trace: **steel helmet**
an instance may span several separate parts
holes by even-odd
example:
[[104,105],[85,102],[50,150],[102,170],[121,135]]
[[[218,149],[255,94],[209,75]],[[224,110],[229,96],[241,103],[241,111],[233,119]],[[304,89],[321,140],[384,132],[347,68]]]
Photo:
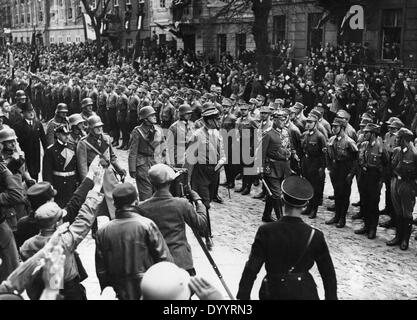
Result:
[[86,107],[94,104],[93,100],[90,98],[86,98],[82,100],[81,107],[82,109]]
[[15,95],[16,99],[25,98],[26,98],[26,94],[25,91],[21,90],[17,90]]
[[85,121],[83,117],[79,114],[72,114],[68,119],[70,128],[71,127],[75,126]]
[[144,275],[141,284],[142,296],[143,300],[189,300],[191,293],[189,286],[190,277],[188,273],[174,264],[169,262],[160,262],[149,268]]
[[16,140],[17,140],[17,137],[14,130],[10,128],[5,128],[1,130],[0,131],[0,143],[7,141]]
[[94,115],[94,116],[89,117],[87,121],[88,121],[88,125],[90,129],[91,129],[104,126],[104,124],[99,116]]
[[63,103],[59,103],[57,106],[56,113],[63,112],[69,112],[67,104]]
[[156,112],[153,107],[149,106],[147,106],[140,109],[139,114],[139,116],[140,120],[144,120],[150,117],[151,116],[156,114]]
[[191,114],[193,112],[191,106],[187,104],[184,104],[179,107],[179,114],[182,115]]

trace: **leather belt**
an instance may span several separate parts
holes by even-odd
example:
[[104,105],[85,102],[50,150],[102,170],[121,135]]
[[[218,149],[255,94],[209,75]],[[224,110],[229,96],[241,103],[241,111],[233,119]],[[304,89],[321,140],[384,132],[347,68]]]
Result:
[[71,177],[76,175],[76,171],[66,172],[61,172],[53,171],[53,175],[55,176],[64,177]]

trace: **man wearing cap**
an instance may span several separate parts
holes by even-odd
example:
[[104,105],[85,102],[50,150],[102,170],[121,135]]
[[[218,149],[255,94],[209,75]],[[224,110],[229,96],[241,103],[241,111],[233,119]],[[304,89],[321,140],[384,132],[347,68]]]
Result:
[[331,181],[334,189],[335,203],[335,215],[333,218],[326,222],[326,224],[336,224],[336,228],[344,228],[346,221],[346,216],[349,206],[352,180],[356,172],[358,152],[357,144],[345,133],[346,121],[336,117],[332,124],[332,129],[334,136],[329,139],[327,150],[327,166],[330,172]]
[[148,171],[154,164],[166,162],[166,146],[164,133],[161,128],[157,125],[156,112],[152,107],[148,106],[143,108],[139,111],[139,118],[142,123],[133,130],[130,144],[128,160],[130,176],[136,180],[140,201],[144,201],[148,199],[152,196],[152,186],[149,180]]
[[109,81],[106,86],[106,91],[108,94],[108,98],[106,103],[107,109],[107,114],[109,126],[109,134],[113,139],[112,147],[118,146],[120,137],[120,131],[117,124],[117,113],[116,104],[118,96],[114,89],[115,88],[114,83]]
[[188,271],[191,276],[195,276],[196,272],[194,268],[190,245],[187,240],[186,233],[186,224],[194,231],[201,235],[205,235],[207,231],[207,226],[206,209],[200,196],[194,191],[190,190],[190,199],[196,206],[196,208],[190,204],[189,199],[174,198],[170,192],[171,183],[177,178],[178,174],[169,166],[163,164],[159,164],[152,167],[149,172],[149,178],[155,190],[153,197],[138,206],[142,216],[149,218],[157,225],[165,240],[176,264],[183,269]]
[[23,118],[15,124],[15,129],[19,144],[27,159],[31,159],[26,163],[29,174],[32,178],[37,181],[39,177],[38,177],[41,170],[41,143],[44,150],[46,150],[48,146],[44,129],[42,123],[37,118],[33,107],[30,103],[26,103],[23,107]]
[[303,113],[304,107],[304,106],[302,103],[298,102],[296,102],[293,107],[292,107],[295,113],[294,117],[292,120],[295,126],[296,125],[302,133],[304,131],[306,120],[306,118]]
[[122,145],[117,149],[122,150],[128,147],[130,136],[127,118],[128,108],[128,98],[125,93],[125,86],[120,84],[117,87],[116,92],[118,96],[116,103],[117,117],[117,124],[120,129],[122,133]]
[[80,84],[80,80],[77,76],[73,78],[73,82],[71,94],[71,112],[72,114],[81,112],[81,96],[82,90]]
[[70,132],[66,125],[60,125],[62,126],[55,128],[56,142],[46,149],[43,161],[43,181],[50,182],[57,191],[57,195],[55,198],[56,203],[62,208],[70,199],[78,184],[76,151],[70,148],[68,143]]
[[142,210],[137,207],[138,201],[138,195],[135,188],[132,184],[127,183],[116,186],[113,192],[113,197],[116,210],[116,219],[112,221],[103,228],[98,231],[96,243],[96,248],[95,263],[97,276],[102,290],[109,286],[113,288],[119,300],[140,300],[141,296],[140,283],[145,272],[154,264],[163,261],[173,262],[173,259],[166,243],[156,224],[151,220],[142,216]]
[[261,180],[265,178],[265,182],[271,192],[266,198],[264,211],[262,221],[266,222],[270,222],[274,221],[271,215],[273,208],[278,219],[282,216],[281,189],[281,184],[283,180],[291,174],[290,159],[293,151],[289,134],[285,126],[287,118],[287,113],[280,110],[273,114],[273,126],[271,130],[267,131],[263,137],[256,154],[256,163],[259,163],[260,176]]
[[400,250],[407,250],[412,229],[413,217],[413,211],[417,190],[416,180],[417,178],[417,150],[413,143],[413,133],[408,129],[402,128],[397,132],[398,142],[398,146],[394,148],[391,160],[392,177],[391,184],[391,196],[394,210],[396,229],[396,235],[391,241],[387,242],[387,246],[393,246],[400,245]]
[[160,100],[159,99],[159,91],[154,89],[154,90],[151,91],[150,98],[150,107],[151,105],[154,109],[156,113],[157,117],[157,122],[159,126],[161,122],[160,119],[160,114],[162,106],[162,104]]
[[248,108],[250,107],[246,104],[241,104],[240,108],[242,115],[236,122],[236,128],[237,138],[239,142],[240,152],[240,165],[239,172],[236,173],[242,173],[242,185],[240,189],[236,190],[236,192],[240,192],[244,195],[249,195],[251,190],[252,184],[254,180],[254,176],[247,173],[247,168],[253,168],[253,163],[247,163],[250,158],[254,153],[255,149],[255,145],[259,141],[255,141],[258,137],[256,131],[259,127],[259,123],[249,115]]
[[[92,225],[96,218],[97,208],[103,199],[103,196],[100,191],[102,187],[104,170],[97,165],[96,170],[92,172],[91,178],[94,182],[94,188],[89,192],[85,201],[74,220],[69,226],[63,229],[58,241],[64,250],[65,257],[63,287],[60,291],[65,300],[87,300],[85,289],[81,284],[80,272],[77,263],[75,251],[77,247],[88,234]],[[24,242],[20,249],[20,253],[23,261],[27,260],[43,248],[57,229],[62,224],[66,211],[61,209],[55,202],[51,201],[46,203],[37,209],[35,214],[35,218],[40,228],[40,233]],[[43,290],[43,281],[38,277],[27,289],[29,297],[33,300],[38,300]]]
[[[86,126],[87,124],[87,120],[92,116],[96,116],[96,114],[93,110],[94,101],[90,98],[86,98],[82,100],[81,104],[81,108],[82,110],[81,115],[85,121]],[[86,130],[88,130],[88,127],[86,127]]]
[[314,190],[314,195],[303,214],[309,215],[310,220],[316,218],[318,209],[322,196],[322,182],[325,178],[326,157],[327,147],[327,141],[325,137],[317,128],[318,118],[314,115],[310,113],[310,114],[306,120],[306,130],[303,134],[301,140],[302,153],[303,155],[301,162],[301,166],[303,175],[311,184]]
[[175,107],[169,101],[170,93],[171,92],[166,89],[164,89],[160,97],[162,105],[159,117],[161,121],[161,125],[162,129],[169,129],[170,126],[174,123],[175,111]]
[[48,122],[46,133],[46,138],[48,146],[48,147],[53,145],[56,141],[55,129],[63,125],[67,125],[68,123],[67,116],[68,112],[68,108],[66,104],[62,103],[60,103],[57,107],[55,114],[55,117]]
[[[390,161],[391,161],[394,148],[398,146],[398,139],[397,132],[405,126],[400,119],[391,117],[386,123],[389,131],[385,134],[383,142],[384,151],[386,152]],[[391,190],[391,183],[393,176],[392,168],[390,164],[384,174],[384,181],[386,189],[385,198],[385,209],[379,213],[387,215],[392,219],[380,224],[381,227],[389,228],[395,226],[395,216],[394,208],[392,203]]]
[[109,132],[108,124],[107,107],[108,94],[105,88],[104,79],[100,78],[100,81],[98,82],[97,109],[97,114],[102,120],[105,125],[104,126],[104,130],[105,132]]
[[361,209],[360,210],[364,218],[364,226],[360,229],[355,231],[355,234],[366,234],[370,240],[376,238],[376,232],[378,224],[379,214],[379,209],[380,191],[382,183],[382,176],[389,161],[387,153],[384,151],[382,139],[379,136],[380,130],[380,126],[369,122],[364,129],[364,141],[359,146],[359,153],[358,162],[360,170],[358,175],[360,182],[358,186],[361,201],[360,202]]
[[356,131],[349,122],[351,117],[349,113],[346,111],[342,109],[343,110],[339,110],[336,114],[336,118],[339,118],[344,120],[346,124],[345,127],[345,132],[347,135],[349,137],[356,142],[357,140],[357,136]]
[[301,175],[301,171],[300,160],[302,154],[301,141],[301,133],[297,126],[290,120],[290,114],[288,109],[284,109],[282,110],[286,115],[287,113],[287,118],[285,126],[289,134],[291,142],[292,147],[293,147],[295,152],[293,154],[291,158],[291,169],[296,173]]
[[[128,107],[127,109],[128,111],[127,115],[128,127],[130,133],[138,124],[138,111],[140,102],[138,94],[136,92],[136,86],[134,85],[129,85],[128,90],[127,89],[126,94],[128,98]],[[138,92],[141,90],[139,87]]]
[[192,115],[192,108],[188,104],[184,104],[179,107],[179,120],[174,123],[169,129],[167,137],[167,147],[169,153],[169,157],[170,164],[177,168],[183,168],[186,164],[186,154],[185,154],[187,142],[190,140],[194,130],[194,123],[190,120]]
[[309,271],[312,267],[316,263],[323,281],[325,300],[337,300],[337,283],[335,271],[326,241],[322,232],[310,226],[302,221],[301,216],[302,211],[313,196],[314,191],[310,183],[306,180],[297,176],[290,176],[282,182],[282,190],[284,206],[284,217],[277,222],[263,225],[258,230],[250,254],[241,277],[237,299],[242,300],[249,300],[254,282],[261,268],[265,264],[266,274],[259,293],[260,300],[318,300],[319,298],[316,286],[313,278]]
[[226,157],[222,137],[219,132],[220,126],[220,115],[218,109],[212,105],[208,106],[202,115],[203,117],[202,126],[195,131],[192,136],[187,147],[186,156],[187,161],[192,167],[190,174],[191,178],[191,187],[201,196],[206,207],[210,208],[210,202],[216,199],[218,202],[222,202],[217,193],[219,184],[220,170],[226,162]]

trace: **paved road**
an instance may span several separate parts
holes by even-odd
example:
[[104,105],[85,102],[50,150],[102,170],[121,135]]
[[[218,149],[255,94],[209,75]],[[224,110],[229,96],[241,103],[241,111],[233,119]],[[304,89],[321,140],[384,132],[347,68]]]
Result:
[[[333,226],[326,226],[323,222],[333,215],[324,208],[332,203],[326,199],[319,211],[317,219],[313,220],[305,218],[306,222],[324,231],[335,266],[338,283],[338,294],[340,299],[406,299],[417,298],[417,268],[415,232],[413,232],[409,250],[404,252],[397,247],[393,248],[385,246],[385,242],[393,237],[394,231],[378,228],[376,240],[369,240],[364,236],[355,235],[353,231],[361,226],[361,222],[349,219],[358,209],[351,206],[348,214],[347,225],[344,229],[337,229]],[[211,215],[214,240],[214,247],[212,255],[232,292],[236,295],[241,274],[252,244],[257,228],[262,224],[261,219],[264,203],[249,196],[243,196],[232,191],[232,200],[228,199],[227,189],[221,188],[221,195],[225,200],[224,205],[214,204]],[[100,297],[100,290],[95,273],[94,260],[95,244],[89,235],[86,240],[80,245],[79,250],[82,259],[90,277],[84,282],[89,299],[114,299],[114,292],[107,290]],[[189,229],[188,238],[192,247],[196,270],[198,274],[205,277],[226,293],[195,238]],[[263,268],[257,279],[252,292],[252,299],[257,299],[261,280],[265,273]],[[322,281],[315,266],[311,271],[319,288],[319,296],[323,297]],[[355,181],[351,201],[355,202],[359,199]],[[125,166],[127,158],[126,152],[117,152],[120,159]],[[329,181],[326,181],[325,196],[332,194],[332,188]],[[252,190],[252,196],[259,191],[259,187]],[[100,224],[105,224],[106,220],[100,220]],[[384,197],[382,197],[381,208],[384,204]]]

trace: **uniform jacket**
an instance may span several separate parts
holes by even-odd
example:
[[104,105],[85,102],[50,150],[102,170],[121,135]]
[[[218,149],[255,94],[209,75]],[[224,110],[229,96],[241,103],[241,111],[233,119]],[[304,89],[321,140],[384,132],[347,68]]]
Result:
[[185,152],[187,143],[191,138],[194,131],[194,123],[191,121],[186,122],[181,120],[177,120],[169,129],[167,140],[167,150],[169,153],[169,160],[175,165],[184,165],[186,156]]
[[358,149],[355,141],[350,138],[345,132],[342,136],[334,136],[329,139],[327,151],[327,165],[330,171],[331,171],[338,162],[351,162],[353,165],[355,160],[356,161],[358,153]]
[[136,208],[129,208],[116,212],[116,219],[112,221],[103,228],[98,231],[96,243],[96,254],[95,258],[96,266],[96,271],[102,290],[108,286],[113,287],[119,299],[124,300],[139,300],[141,296],[140,283],[144,273],[154,264],[163,261],[174,262],[167,245],[161,233],[155,223],[149,219],[139,215]]
[[78,85],[74,85],[76,86],[73,86],[71,94],[71,110],[69,110],[73,113],[80,113],[81,111],[81,87]]
[[132,133],[131,140],[129,155],[128,159],[129,167],[129,172],[136,172],[136,168],[145,164],[151,159],[155,163],[166,163],[165,155],[166,157],[166,147],[165,138],[162,129],[158,126],[154,126],[154,133],[147,128],[143,123],[142,125],[135,128]]
[[168,127],[174,123],[175,112],[176,110],[174,106],[169,102],[164,103],[166,104],[162,104],[160,113],[160,117],[161,123],[165,123]]
[[186,236],[186,224],[193,230],[200,234],[204,235],[207,227],[207,219],[204,205],[201,204],[197,206],[197,212],[187,199],[183,199],[175,198],[168,192],[157,191],[152,198],[140,204],[141,214],[153,221],[157,225],[163,236],[168,246],[174,260],[177,265],[183,269],[188,270],[193,268],[193,263],[191,249]]
[[[286,274],[291,267],[296,263],[305,247],[311,233],[312,227],[304,223],[301,218],[284,216],[277,222],[263,225],[258,230],[251,251],[249,258],[245,266],[240,282],[237,298],[246,300],[250,299],[250,295],[254,281],[264,263],[268,278],[273,279],[275,275]],[[316,263],[323,281],[326,300],[331,299],[337,299],[337,283],[335,271],[333,264],[323,233],[316,229],[311,243],[305,255],[297,265],[294,273],[308,273],[315,263]],[[306,288],[306,290],[317,290],[315,286],[311,288]]]
[[303,133],[301,140],[302,154],[307,159],[315,158],[320,160],[318,160],[323,168],[326,166],[325,154],[327,146],[327,142],[325,136],[318,130],[316,129],[312,131],[307,131]]
[[388,153],[384,149],[382,140],[379,138],[371,142],[365,140],[359,147],[359,152],[358,163],[361,169],[365,171],[369,169],[376,169],[382,173],[384,172],[388,164]]
[[126,121],[127,117],[128,105],[128,100],[127,96],[123,93],[119,95],[116,102],[117,116],[117,120],[118,122],[122,122]]
[[61,142],[57,141],[54,145],[50,146],[45,152],[43,164],[43,180],[49,182],[53,185],[55,185],[54,180],[54,172],[70,172],[77,171],[77,161],[75,151],[70,149],[68,145],[64,146]]
[[97,155],[97,153],[87,146],[86,141],[103,154],[108,162],[114,166],[117,171],[119,168],[117,161],[117,157],[114,152],[113,148],[111,144],[111,138],[106,135],[102,135],[101,137],[97,138],[91,134],[81,139],[77,147],[76,155],[78,166],[78,173],[81,181],[84,180],[88,172],[89,167],[92,162]]
[[266,132],[263,137],[260,145],[260,149],[257,153],[261,158],[259,162],[260,164],[262,161],[262,166],[261,171],[267,175],[268,177],[280,179],[286,177],[290,174],[290,167],[289,162],[293,149],[288,131],[285,129],[279,129],[273,128]]
[[108,109],[116,109],[116,107],[118,96],[115,92],[111,92],[108,97],[106,102],[107,108]]
[[409,180],[413,180],[417,179],[417,149],[410,144],[406,148],[397,147],[394,149],[391,161],[391,165],[394,175],[402,179]]
[[[59,242],[63,247],[65,256],[66,256],[64,267],[64,291],[65,289],[65,283],[79,276],[78,269],[74,253],[77,247],[90,231],[92,225],[96,218],[97,207],[103,201],[103,195],[91,190],[86,199],[73,223],[68,228],[59,238]],[[20,251],[23,261],[27,260],[44,247],[54,232],[42,230],[40,234],[29,239],[21,246]],[[28,290],[29,295],[32,299],[34,293],[29,287]]]

